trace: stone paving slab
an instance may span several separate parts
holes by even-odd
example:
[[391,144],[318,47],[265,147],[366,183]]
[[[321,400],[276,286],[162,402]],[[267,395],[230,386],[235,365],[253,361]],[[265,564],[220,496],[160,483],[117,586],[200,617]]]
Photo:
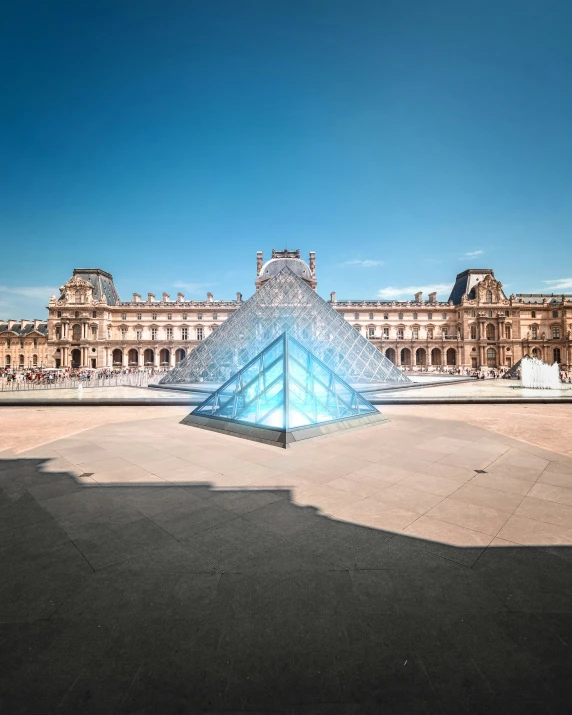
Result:
[[108,417],[71,434],[51,429],[48,412],[43,445],[17,453],[5,451],[0,458],[0,710],[7,713],[349,713],[570,713],[572,706],[572,459],[562,454],[458,420],[395,411],[389,423],[323,440],[288,452],[181,425],[180,409],[152,416],[125,412],[121,422],[112,408]]

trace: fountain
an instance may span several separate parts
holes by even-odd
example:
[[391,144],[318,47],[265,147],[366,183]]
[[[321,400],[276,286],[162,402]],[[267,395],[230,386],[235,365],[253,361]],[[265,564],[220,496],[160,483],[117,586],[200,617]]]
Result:
[[560,369],[558,363],[554,363],[553,365],[549,365],[536,358],[526,357],[522,359],[521,368],[521,383],[523,388],[552,389],[561,389],[560,374]]

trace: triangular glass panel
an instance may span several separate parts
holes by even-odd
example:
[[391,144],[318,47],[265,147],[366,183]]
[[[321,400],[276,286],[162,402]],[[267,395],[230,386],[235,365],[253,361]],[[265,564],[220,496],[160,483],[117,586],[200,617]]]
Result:
[[369,385],[385,382],[409,382],[408,378],[328,303],[321,298],[308,284],[287,267],[270,280],[200,344],[180,363],[161,379],[160,384],[224,383],[261,353],[268,344],[286,332],[321,361],[327,369],[352,385]]
[[346,383],[307,349],[287,333],[283,333],[235,375],[194,410],[194,415],[274,429],[289,430],[371,414],[377,414],[377,410],[355,390]]

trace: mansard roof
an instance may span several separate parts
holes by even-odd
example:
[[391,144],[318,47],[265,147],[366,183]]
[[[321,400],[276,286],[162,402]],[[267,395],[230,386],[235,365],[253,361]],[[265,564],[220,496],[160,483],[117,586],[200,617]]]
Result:
[[109,305],[117,305],[120,301],[120,297],[114,285],[113,278],[111,274],[97,268],[75,268],[73,272],[73,277],[77,276],[89,282],[93,287],[93,298],[99,301],[104,297]]
[[490,274],[494,279],[494,273],[492,269],[476,269],[468,269],[460,273],[456,276],[456,280],[448,300],[451,301],[456,305],[460,304],[464,296],[472,299],[476,297],[474,293],[475,284],[483,277]]
[[572,301],[572,294],[556,294],[552,293],[550,294],[537,293],[533,294],[516,294],[516,298],[518,302],[534,304],[550,303],[561,303],[563,299],[564,301]]
[[4,321],[0,321],[0,333],[5,332],[11,332],[19,337],[23,337],[35,332],[47,336],[48,332],[48,326],[47,322],[42,321],[34,328],[34,321],[24,323],[22,328],[22,321],[15,322],[10,328],[8,322]]

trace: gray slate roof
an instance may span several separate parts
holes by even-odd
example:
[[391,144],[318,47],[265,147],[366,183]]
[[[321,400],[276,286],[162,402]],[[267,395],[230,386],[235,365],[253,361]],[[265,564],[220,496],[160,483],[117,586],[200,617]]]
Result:
[[73,276],[77,276],[91,283],[94,289],[93,296],[96,300],[101,300],[102,296],[106,298],[108,305],[115,305],[120,303],[120,298],[114,284],[112,275],[100,269],[92,268],[75,268],[73,272]]
[[23,337],[33,332],[37,332],[43,335],[47,336],[48,332],[48,326],[47,322],[43,322],[39,323],[37,328],[34,328],[34,322],[25,322],[23,328],[20,321],[16,323],[9,329],[7,321],[0,321],[0,333],[8,331],[20,337]]

